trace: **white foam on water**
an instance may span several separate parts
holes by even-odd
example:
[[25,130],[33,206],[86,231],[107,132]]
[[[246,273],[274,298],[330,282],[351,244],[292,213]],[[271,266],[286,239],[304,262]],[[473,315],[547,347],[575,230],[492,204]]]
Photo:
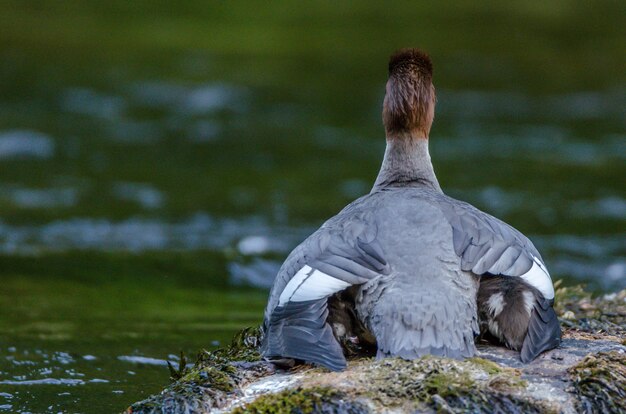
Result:
[[24,380],[0,380],[0,384],[11,385],[66,385],[73,386],[78,385],[82,385],[86,382],[79,379],[57,378],[42,378],[44,379]]
[[55,352],[52,358],[53,360],[65,365],[75,362],[75,361],[69,353],[65,352]]
[[[163,366],[167,366],[167,360],[148,357],[138,356],[118,356],[117,359],[121,361],[137,364]],[[178,364],[173,362],[172,365],[176,366]]]
[[53,139],[47,135],[40,132],[28,130],[11,130],[0,132],[0,160],[5,159],[38,158],[45,159],[50,158],[54,155],[55,149],[55,144]]
[[269,225],[264,219],[255,216],[238,219],[216,219],[204,213],[198,213],[185,220],[178,222],[167,222],[155,219],[135,218],[115,222],[107,219],[81,218],[54,221],[43,225],[10,225],[0,221],[0,252],[7,253],[33,254],[42,251],[88,250],[92,249],[136,252],[150,250],[181,249],[193,250],[202,249],[224,249],[252,236],[263,234],[265,239],[260,247],[257,239],[245,242],[243,247],[250,252],[261,247],[264,253],[286,253],[311,232],[311,228],[295,228]]
[[271,246],[271,241],[267,237],[258,235],[253,235],[242,238],[238,243],[237,247],[240,253],[246,255],[258,255],[266,253],[270,250]]
[[27,365],[31,365],[32,366],[38,364],[34,361],[28,360],[17,360],[13,359],[11,360],[12,364],[19,366]]

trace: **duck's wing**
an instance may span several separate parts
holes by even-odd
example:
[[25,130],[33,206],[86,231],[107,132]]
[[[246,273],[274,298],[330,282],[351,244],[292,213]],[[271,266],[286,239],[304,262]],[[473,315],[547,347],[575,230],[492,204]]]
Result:
[[554,290],[551,278],[541,256],[530,240],[513,227],[490,215],[481,211],[469,204],[442,195],[439,205],[452,227],[454,248],[461,261],[462,270],[472,272],[478,275],[497,275],[519,277],[539,291],[547,301],[554,300]]
[[[558,319],[552,307],[554,299],[554,287],[550,276],[541,256],[530,240],[514,228],[498,219],[477,209],[469,204],[442,195],[439,205],[452,227],[454,248],[461,261],[462,269],[480,275],[508,276],[516,278],[533,287],[534,303],[529,303],[530,314],[527,333],[521,348],[521,357],[524,362],[529,362],[542,352],[555,347],[559,344],[561,333]],[[522,303],[516,306],[526,306]]]
[[355,214],[337,218],[328,222],[306,240],[291,253],[279,271],[270,295],[264,321],[265,335],[261,350],[265,357],[288,357],[322,365],[333,370],[343,369],[346,363],[342,350],[326,320],[328,315],[327,304],[328,297],[353,285],[364,283],[380,275],[387,274],[389,269],[382,249],[376,237],[377,233],[376,223],[371,216],[363,214]]

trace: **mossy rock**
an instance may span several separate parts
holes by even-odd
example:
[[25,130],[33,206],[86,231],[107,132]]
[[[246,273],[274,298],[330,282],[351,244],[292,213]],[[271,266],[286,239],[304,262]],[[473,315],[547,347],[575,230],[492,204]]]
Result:
[[568,370],[573,384],[573,391],[577,397],[576,407],[578,412],[583,413],[626,413],[626,353],[617,351],[610,352],[603,352],[585,357],[581,362]]
[[496,412],[519,413],[537,413],[546,412],[550,407],[519,395],[528,386],[518,370],[502,367],[493,362],[480,358],[473,358],[463,361],[446,358],[427,356],[411,361],[396,359],[389,359],[377,362],[365,370],[364,387],[372,400],[379,401],[381,407],[403,406],[410,402],[415,403],[416,409],[431,410],[446,412],[464,412],[487,413]]
[[557,289],[556,310],[565,328],[561,347],[545,353],[529,365],[521,363],[517,352],[498,346],[478,344],[478,357],[460,360],[428,356],[411,361],[390,358],[381,360],[365,359],[350,360],[346,371],[330,372],[323,368],[300,365],[289,371],[277,371],[272,364],[262,361],[259,352],[261,333],[259,329],[249,328],[237,334],[229,347],[211,352],[202,352],[193,366],[171,371],[173,383],[159,394],[128,407],[128,413],[253,413],[367,413],[371,412],[516,413],[593,413],[626,412],[626,290],[594,298],[579,287]]
[[145,414],[170,412],[201,413],[210,412],[214,409],[221,406],[238,393],[241,386],[246,382],[268,374],[267,365],[260,365],[256,366],[252,363],[260,361],[259,348],[261,333],[259,328],[247,328],[235,335],[229,347],[210,352],[204,351],[200,353],[193,367],[187,369],[184,365],[185,358],[181,357],[181,368],[176,372],[170,365],[170,372],[173,383],[159,394],[134,404],[127,408],[126,413],[140,413]]
[[317,388],[300,388],[292,390],[286,390],[278,393],[265,395],[256,398],[253,402],[237,407],[230,412],[233,414],[351,414],[366,414],[371,412],[367,406],[357,401],[354,401],[344,393],[338,391],[330,388],[315,387]]
[[621,337],[626,336],[626,289],[610,294],[602,295],[594,298],[591,294],[585,291],[583,286],[560,287],[560,280],[555,283],[556,289],[555,310],[564,329],[593,334],[611,335]]

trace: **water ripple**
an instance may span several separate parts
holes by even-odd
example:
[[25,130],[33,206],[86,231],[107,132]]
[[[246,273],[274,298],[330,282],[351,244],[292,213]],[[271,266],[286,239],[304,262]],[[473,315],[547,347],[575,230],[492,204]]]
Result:
[[206,213],[198,213],[184,221],[172,223],[154,219],[134,218],[116,222],[105,219],[81,218],[55,221],[41,226],[31,225],[11,225],[0,222],[0,253],[35,253],[41,251],[56,251],[101,249],[123,251],[135,251],[178,249],[222,249],[239,243],[243,253],[265,253],[270,252],[285,253],[310,232],[310,228],[292,228],[285,226],[272,226],[260,217],[250,217],[238,219],[215,219]]
[[8,131],[0,132],[0,159],[23,158],[49,158],[54,155],[55,145],[53,139],[47,135],[36,131],[26,130],[10,130]]

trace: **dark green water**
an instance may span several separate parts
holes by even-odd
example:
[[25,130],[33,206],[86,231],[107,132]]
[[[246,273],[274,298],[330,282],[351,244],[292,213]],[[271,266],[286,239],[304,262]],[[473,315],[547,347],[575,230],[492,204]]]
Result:
[[554,278],[569,284],[583,282],[597,292],[626,287],[626,134],[625,7],[619,2],[457,2],[407,3],[362,1],[357,4],[274,2],[270,5],[248,2],[104,2],[75,0],[63,2],[0,1],[0,412],[83,413],[120,412],[130,403],[157,391],[169,381],[164,362],[182,350],[189,354],[227,342],[235,330],[260,322],[267,288],[286,253],[319,224],[357,196],[367,192],[378,170],[384,145],[380,115],[388,55],[399,46],[419,46],[429,51],[434,61],[438,106],[431,138],[432,155],[441,184],[448,193],[471,202],[529,234],[541,250]]

